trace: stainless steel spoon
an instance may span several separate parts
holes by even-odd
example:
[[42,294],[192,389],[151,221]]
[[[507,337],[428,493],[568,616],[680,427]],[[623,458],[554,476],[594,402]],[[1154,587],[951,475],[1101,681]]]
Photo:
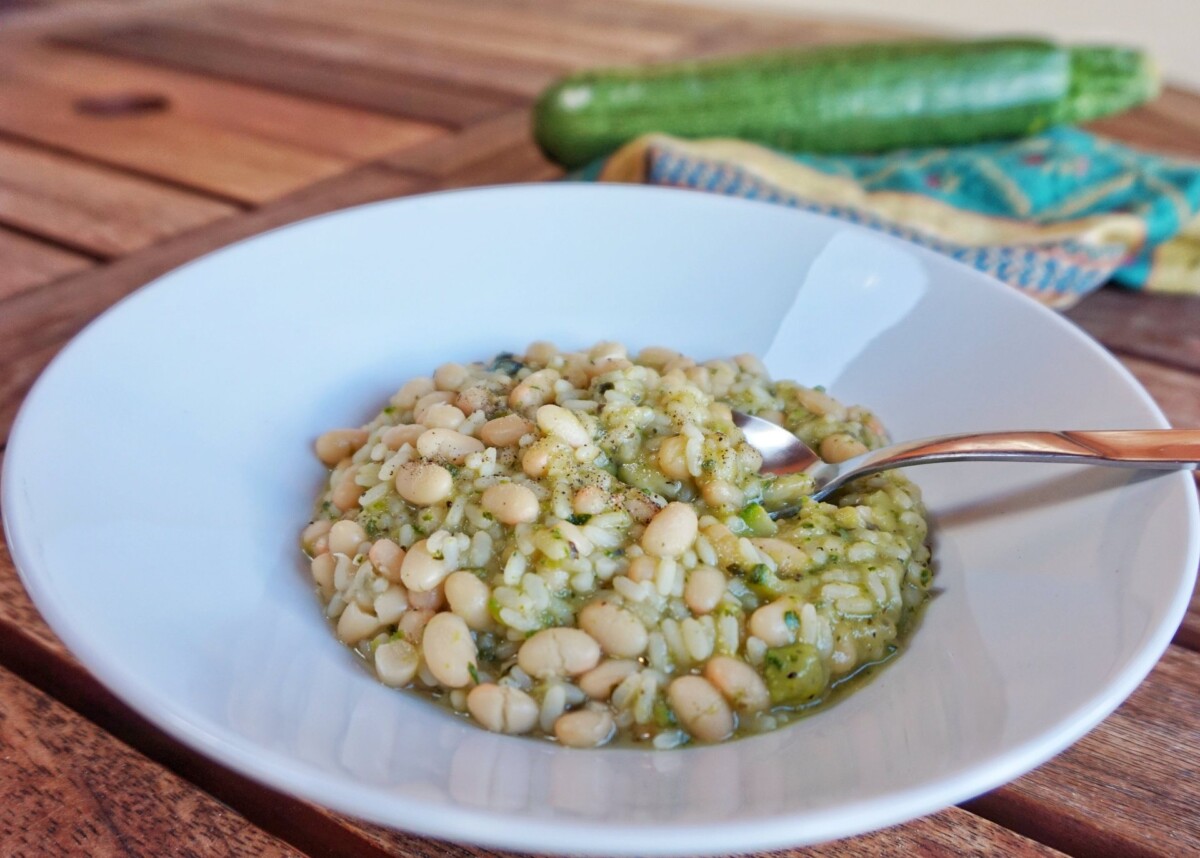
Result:
[[[791,432],[767,420],[735,411],[732,420],[743,431],[747,441],[763,455],[762,471],[777,474],[807,473],[815,480],[811,496],[818,501],[851,479],[894,468],[943,462],[980,461],[1037,462],[1096,465],[1161,470],[1193,468],[1200,464],[1200,430],[1016,431],[949,435],[893,444],[838,463],[827,463]],[[785,516],[788,511],[780,510],[771,517]]]

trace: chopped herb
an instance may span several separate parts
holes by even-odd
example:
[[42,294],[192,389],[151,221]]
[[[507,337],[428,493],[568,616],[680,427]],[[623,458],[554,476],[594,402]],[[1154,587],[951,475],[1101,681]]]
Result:
[[480,680],[477,668],[475,663],[468,663],[468,671],[472,680],[475,684],[479,684]]
[[767,582],[771,575],[770,567],[765,564],[760,563],[755,565],[752,569],[748,577],[749,582],[753,584],[762,584]]
[[486,370],[493,372],[501,372],[510,376],[515,376],[524,366],[523,362],[518,361],[512,353],[506,352],[502,352],[496,356]]
[[388,405],[383,409],[383,413],[388,415],[392,415],[396,413],[397,409],[396,405]]
[[672,709],[660,698],[655,701],[652,711],[655,724],[662,729],[666,729],[677,725],[677,720]]
[[568,522],[577,526],[582,525],[588,522],[592,516],[589,514],[572,514],[567,519]]
[[789,610],[784,613],[784,620],[785,624],[790,630],[795,631],[800,627],[800,621],[799,617],[795,611]]

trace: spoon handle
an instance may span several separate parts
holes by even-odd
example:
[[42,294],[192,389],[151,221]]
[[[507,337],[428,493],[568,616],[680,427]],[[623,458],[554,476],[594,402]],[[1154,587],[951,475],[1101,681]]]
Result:
[[894,444],[835,465],[828,465],[814,469],[817,486],[813,496],[819,499],[849,480],[885,470],[919,464],[964,461],[996,461],[1070,463],[1153,469],[1173,469],[1200,464],[1200,430],[1117,430],[1075,431],[1002,432],[950,435]]

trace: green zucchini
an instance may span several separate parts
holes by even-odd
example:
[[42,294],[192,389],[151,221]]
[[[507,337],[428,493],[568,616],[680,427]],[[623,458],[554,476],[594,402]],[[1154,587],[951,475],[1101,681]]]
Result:
[[1145,54],[1131,49],[1103,46],[1065,48],[1043,40],[1011,39],[967,42],[920,41],[821,47],[726,59],[577,73],[551,84],[534,108],[534,135],[548,157],[570,167],[582,165],[645,133],[659,132],[687,138],[736,137],[787,150],[821,153],[877,152],[896,148],[949,145],[1025,136],[1059,123],[1076,123],[1120,112],[1155,96],[1159,85],[1157,73]]

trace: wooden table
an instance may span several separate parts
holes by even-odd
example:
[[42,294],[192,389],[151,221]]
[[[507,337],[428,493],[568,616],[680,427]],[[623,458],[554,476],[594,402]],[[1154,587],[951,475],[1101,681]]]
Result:
[[[91,318],[149,279],[201,253],[275,225],[347,205],[438,188],[555,178],[560,172],[541,158],[527,135],[527,105],[547,80],[572,67],[729,52],[786,44],[887,37],[882,28],[657,5],[645,1],[535,0],[61,0],[0,0],[0,446],[27,388],[47,361]],[[0,855],[318,855],[395,856],[485,854],[363,824],[256,785],[168,739],[98,685],[50,632],[25,595],[6,551],[0,551]],[[1200,598],[1160,664],[1124,706],[1072,749],[1019,780],[962,805],[892,829],[791,855],[936,854],[1131,856],[1200,854]],[[1200,301],[1103,290],[1068,314],[1114,352],[1150,390],[1177,426],[1200,426]],[[1200,97],[1170,89],[1158,103],[1099,125],[1104,132],[1138,144],[1200,157]]]

